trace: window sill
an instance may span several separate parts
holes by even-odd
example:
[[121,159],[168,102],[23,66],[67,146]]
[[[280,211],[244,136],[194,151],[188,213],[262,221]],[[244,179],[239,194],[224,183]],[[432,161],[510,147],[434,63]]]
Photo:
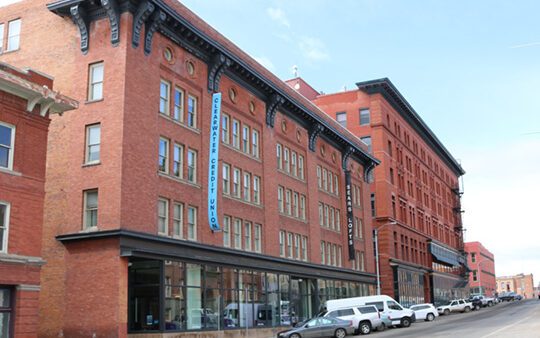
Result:
[[104,101],[104,98],[99,98],[101,99],[91,100],[87,100],[83,103],[87,104],[91,104],[100,102]]
[[189,126],[182,121],[174,119],[169,115],[158,112],[158,116],[167,120],[181,127],[200,135],[201,133],[200,129],[199,129],[192,127]]
[[338,193],[337,195],[333,193],[331,193],[321,188],[318,188],[318,191],[330,196],[334,198],[340,199],[340,195]]
[[238,202],[240,202],[247,205],[254,207],[261,208],[262,210],[263,206],[260,204],[255,204],[251,202],[249,202],[237,197],[235,197],[231,195],[222,194],[223,198],[229,199]]
[[0,167],[0,173],[3,173],[15,176],[22,176],[22,173],[18,172],[8,168],[4,168]]
[[101,165],[101,163],[99,160],[98,162],[93,162],[85,163],[81,166],[84,168],[87,167],[91,167]]
[[256,157],[252,155],[241,150],[241,148],[234,147],[233,145],[226,143],[221,140],[220,142],[223,146],[236,152],[248,158],[258,162],[261,163],[262,163],[262,161],[260,157]]
[[95,232],[99,231],[99,230],[98,226],[92,226],[94,227],[89,227],[85,229],[80,230],[79,233],[86,233]]
[[306,183],[305,179],[303,179],[297,176],[292,175],[291,173],[279,168],[278,167],[278,172],[279,172],[285,175],[303,183]]
[[308,223],[308,220],[306,219],[298,218],[294,216],[288,215],[284,213],[280,212],[278,212],[279,215],[283,217],[289,218],[299,222],[306,223]]
[[182,183],[200,189],[201,187],[199,184],[191,182],[187,180],[183,179],[173,176],[168,173],[159,172],[158,170],[158,176],[166,178],[176,182]]

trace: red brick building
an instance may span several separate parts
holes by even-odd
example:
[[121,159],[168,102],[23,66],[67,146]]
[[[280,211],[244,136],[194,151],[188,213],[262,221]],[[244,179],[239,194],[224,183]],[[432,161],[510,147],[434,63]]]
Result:
[[[61,1],[31,0],[0,8],[1,18],[21,19],[20,50],[0,56],[17,65],[31,60],[56,77],[56,85],[63,91],[83,102],[76,114],[51,120],[48,160],[43,255],[47,262],[42,271],[40,337],[135,337],[152,333],[152,337],[176,336],[186,331],[196,335],[236,336],[248,329],[250,337],[274,335],[280,327],[318,313],[326,299],[373,294],[375,283],[367,177],[377,162],[362,142],[175,0]],[[217,196],[220,231],[211,231],[208,212],[215,176],[209,176],[209,153],[215,137],[220,145]],[[213,92],[222,92],[221,127],[211,133]]]
[[495,268],[494,255],[479,242],[468,242],[464,244],[465,246],[465,251],[468,255],[467,260],[468,266],[471,271],[469,273],[469,284],[471,293],[477,294],[481,294],[489,296],[493,296],[497,291]]
[[[382,162],[374,171],[375,183],[371,187],[371,214],[378,236],[382,293],[393,296],[405,305],[427,302],[439,304],[468,294],[461,218],[459,177],[465,173],[458,163],[391,82],[386,78],[356,84],[359,89],[331,94],[321,94],[312,99],[314,103],[367,144],[371,153]],[[286,81],[291,86],[313,97],[316,91],[297,79]]]
[[510,276],[506,276],[496,277],[496,283],[497,293],[499,294],[507,292],[514,292],[520,295],[525,299],[530,298],[535,298],[539,295],[535,291],[534,283],[533,274],[525,274],[521,273],[516,275]]
[[[33,70],[20,70],[0,61],[0,337],[37,337],[38,311],[38,303],[40,288],[40,271],[44,261],[41,254],[46,156],[49,114],[59,113],[76,108],[78,103],[52,90],[54,81],[48,76]],[[16,42],[12,39],[10,43],[12,48]]]

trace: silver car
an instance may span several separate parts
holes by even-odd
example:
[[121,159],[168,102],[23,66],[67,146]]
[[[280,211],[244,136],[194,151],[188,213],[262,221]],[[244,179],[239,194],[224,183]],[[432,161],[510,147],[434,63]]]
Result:
[[278,333],[277,338],[307,338],[330,337],[343,338],[348,335],[353,335],[355,330],[352,321],[344,320],[333,318],[320,317],[318,318],[314,318],[300,324],[289,330]]

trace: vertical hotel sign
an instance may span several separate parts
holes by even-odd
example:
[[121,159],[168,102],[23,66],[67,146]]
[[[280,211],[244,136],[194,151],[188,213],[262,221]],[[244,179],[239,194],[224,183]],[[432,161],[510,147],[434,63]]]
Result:
[[353,210],[352,206],[351,185],[351,174],[349,170],[345,170],[345,190],[346,194],[347,228],[347,233],[349,253],[349,260],[354,260],[355,258],[354,238],[353,229]]
[[209,156],[208,194],[208,217],[209,225],[212,231],[220,231],[219,220],[217,209],[218,205],[217,200],[219,167],[218,163],[219,147],[220,140],[219,136],[220,130],[221,93],[214,93],[212,97],[212,108],[210,133]]

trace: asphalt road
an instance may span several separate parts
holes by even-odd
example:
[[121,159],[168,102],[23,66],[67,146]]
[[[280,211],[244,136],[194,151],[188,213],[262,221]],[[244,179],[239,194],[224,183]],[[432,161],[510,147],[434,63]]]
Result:
[[540,338],[540,300],[534,299],[511,302],[504,302],[490,308],[482,308],[481,310],[468,313],[457,313],[446,316],[439,316],[432,322],[418,321],[408,328],[398,328],[388,329],[383,332],[374,332],[369,336],[374,338],[395,337],[444,337],[467,338],[509,338]]

